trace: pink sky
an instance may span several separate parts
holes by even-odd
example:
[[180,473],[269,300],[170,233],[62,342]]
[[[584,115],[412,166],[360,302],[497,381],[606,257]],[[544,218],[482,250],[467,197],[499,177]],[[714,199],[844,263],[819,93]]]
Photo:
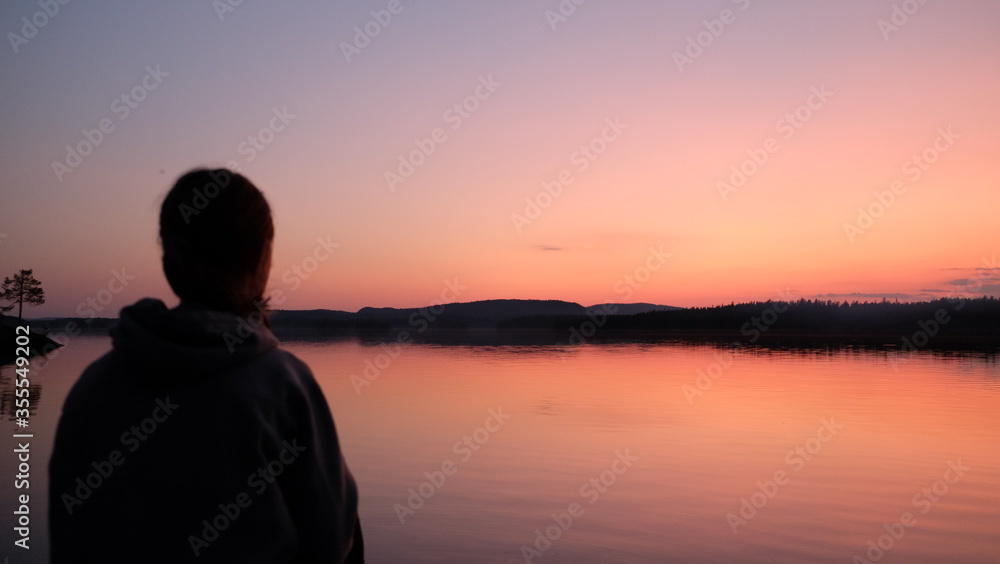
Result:
[[[639,301],[685,306],[793,296],[839,299],[921,299],[954,294],[963,280],[982,280],[968,295],[1000,294],[989,269],[999,266],[1000,152],[1000,37],[994,32],[1000,6],[992,1],[827,3],[722,1],[586,3],[560,20],[556,0],[528,6],[473,2],[445,6],[387,2],[295,7],[246,2],[221,16],[205,6],[63,6],[29,40],[9,43],[0,55],[5,69],[0,222],[0,275],[31,267],[45,288],[49,303],[25,310],[28,316],[76,315],[93,299],[108,316],[145,295],[176,303],[160,271],[155,222],[161,198],[180,174],[196,166],[237,166],[267,194],[275,214],[277,233],[271,288],[282,292],[286,309],[426,306],[457,281],[460,301],[497,298],[561,299],[578,302]],[[114,128],[69,173],[52,170],[102,122]],[[22,3],[0,7],[5,30],[19,35],[38,7]],[[422,145],[412,173],[398,165]],[[734,167],[751,174],[730,190]],[[354,37],[367,25],[378,33],[366,42]],[[114,271],[133,277],[121,288]],[[878,217],[859,219],[859,207]]]

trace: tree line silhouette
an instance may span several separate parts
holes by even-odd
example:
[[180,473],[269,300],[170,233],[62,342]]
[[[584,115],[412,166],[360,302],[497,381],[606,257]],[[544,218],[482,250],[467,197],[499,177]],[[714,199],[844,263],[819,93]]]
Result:
[[557,332],[579,330],[589,322],[596,336],[612,336],[630,333],[688,336],[733,336],[744,342],[754,342],[758,339],[792,336],[898,338],[909,337],[921,331],[931,338],[994,340],[1000,346],[1000,300],[994,297],[942,299],[924,302],[868,302],[801,299],[793,302],[761,301],[643,313],[627,316],[606,316],[566,317],[556,320],[537,317],[513,319],[501,324],[504,329],[548,327]]
[[[395,338],[403,330],[419,341],[476,343],[509,342],[573,344],[592,339],[624,340],[641,339],[711,340],[743,345],[766,344],[844,344],[887,345],[907,348],[965,346],[1000,348],[1000,300],[994,297],[944,299],[922,302],[873,302],[802,299],[795,301],[757,301],[705,307],[679,308],[621,315],[622,304],[607,304],[585,307],[577,303],[554,300],[488,300],[420,308],[365,308],[356,313],[330,310],[276,311],[272,318],[272,328],[281,336],[357,337],[377,341]],[[81,328],[102,333],[117,322],[116,318],[79,320]],[[65,325],[67,320],[36,320],[31,324],[55,330]]]

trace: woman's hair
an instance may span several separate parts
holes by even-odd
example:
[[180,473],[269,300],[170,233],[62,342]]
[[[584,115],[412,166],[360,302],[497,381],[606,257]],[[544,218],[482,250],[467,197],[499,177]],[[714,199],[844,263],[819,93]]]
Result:
[[261,192],[246,177],[225,169],[196,169],[180,177],[165,198],[160,212],[159,233],[163,251],[163,268],[171,288],[181,299],[247,317],[257,312],[267,324],[265,301],[263,295],[270,267],[271,250],[274,230],[269,205]]

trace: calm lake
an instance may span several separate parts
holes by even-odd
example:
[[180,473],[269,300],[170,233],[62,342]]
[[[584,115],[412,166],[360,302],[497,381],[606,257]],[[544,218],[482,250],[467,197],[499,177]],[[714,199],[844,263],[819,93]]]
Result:
[[[982,354],[898,353],[844,349],[833,351],[741,349],[676,343],[557,346],[378,345],[351,341],[285,341],[284,346],[311,366],[332,407],[346,458],[359,484],[368,562],[703,563],[998,563],[1000,553],[1000,369],[996,357]],[[77,337],[50,360],[34,359],[32,378],[40,398],[31,421],[31,550],[13,548],[15,460],[10,432],[4,439],[2,503],[3,552],[11,562],[47,562],[46,471],[55,426],[64,396],[85,366],[111,347],[109,337]],[[3,413],[10,431],[16,430],[10,412],[13,366],[0,368]]]

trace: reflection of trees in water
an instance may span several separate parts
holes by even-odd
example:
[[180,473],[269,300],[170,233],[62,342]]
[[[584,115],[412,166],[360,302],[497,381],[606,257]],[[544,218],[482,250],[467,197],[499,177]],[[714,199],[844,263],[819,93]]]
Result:
[[[0,374],[0,416],[6,416],[7,421],[13,421],[15,418],[16,399],[15,392],[15,385],[13,367],[11,366],[4,369]],[[31,384],[28,386],[29,394],[29,405],[28,409],[31,416],[36,416],[42,392],[42,384]]]

